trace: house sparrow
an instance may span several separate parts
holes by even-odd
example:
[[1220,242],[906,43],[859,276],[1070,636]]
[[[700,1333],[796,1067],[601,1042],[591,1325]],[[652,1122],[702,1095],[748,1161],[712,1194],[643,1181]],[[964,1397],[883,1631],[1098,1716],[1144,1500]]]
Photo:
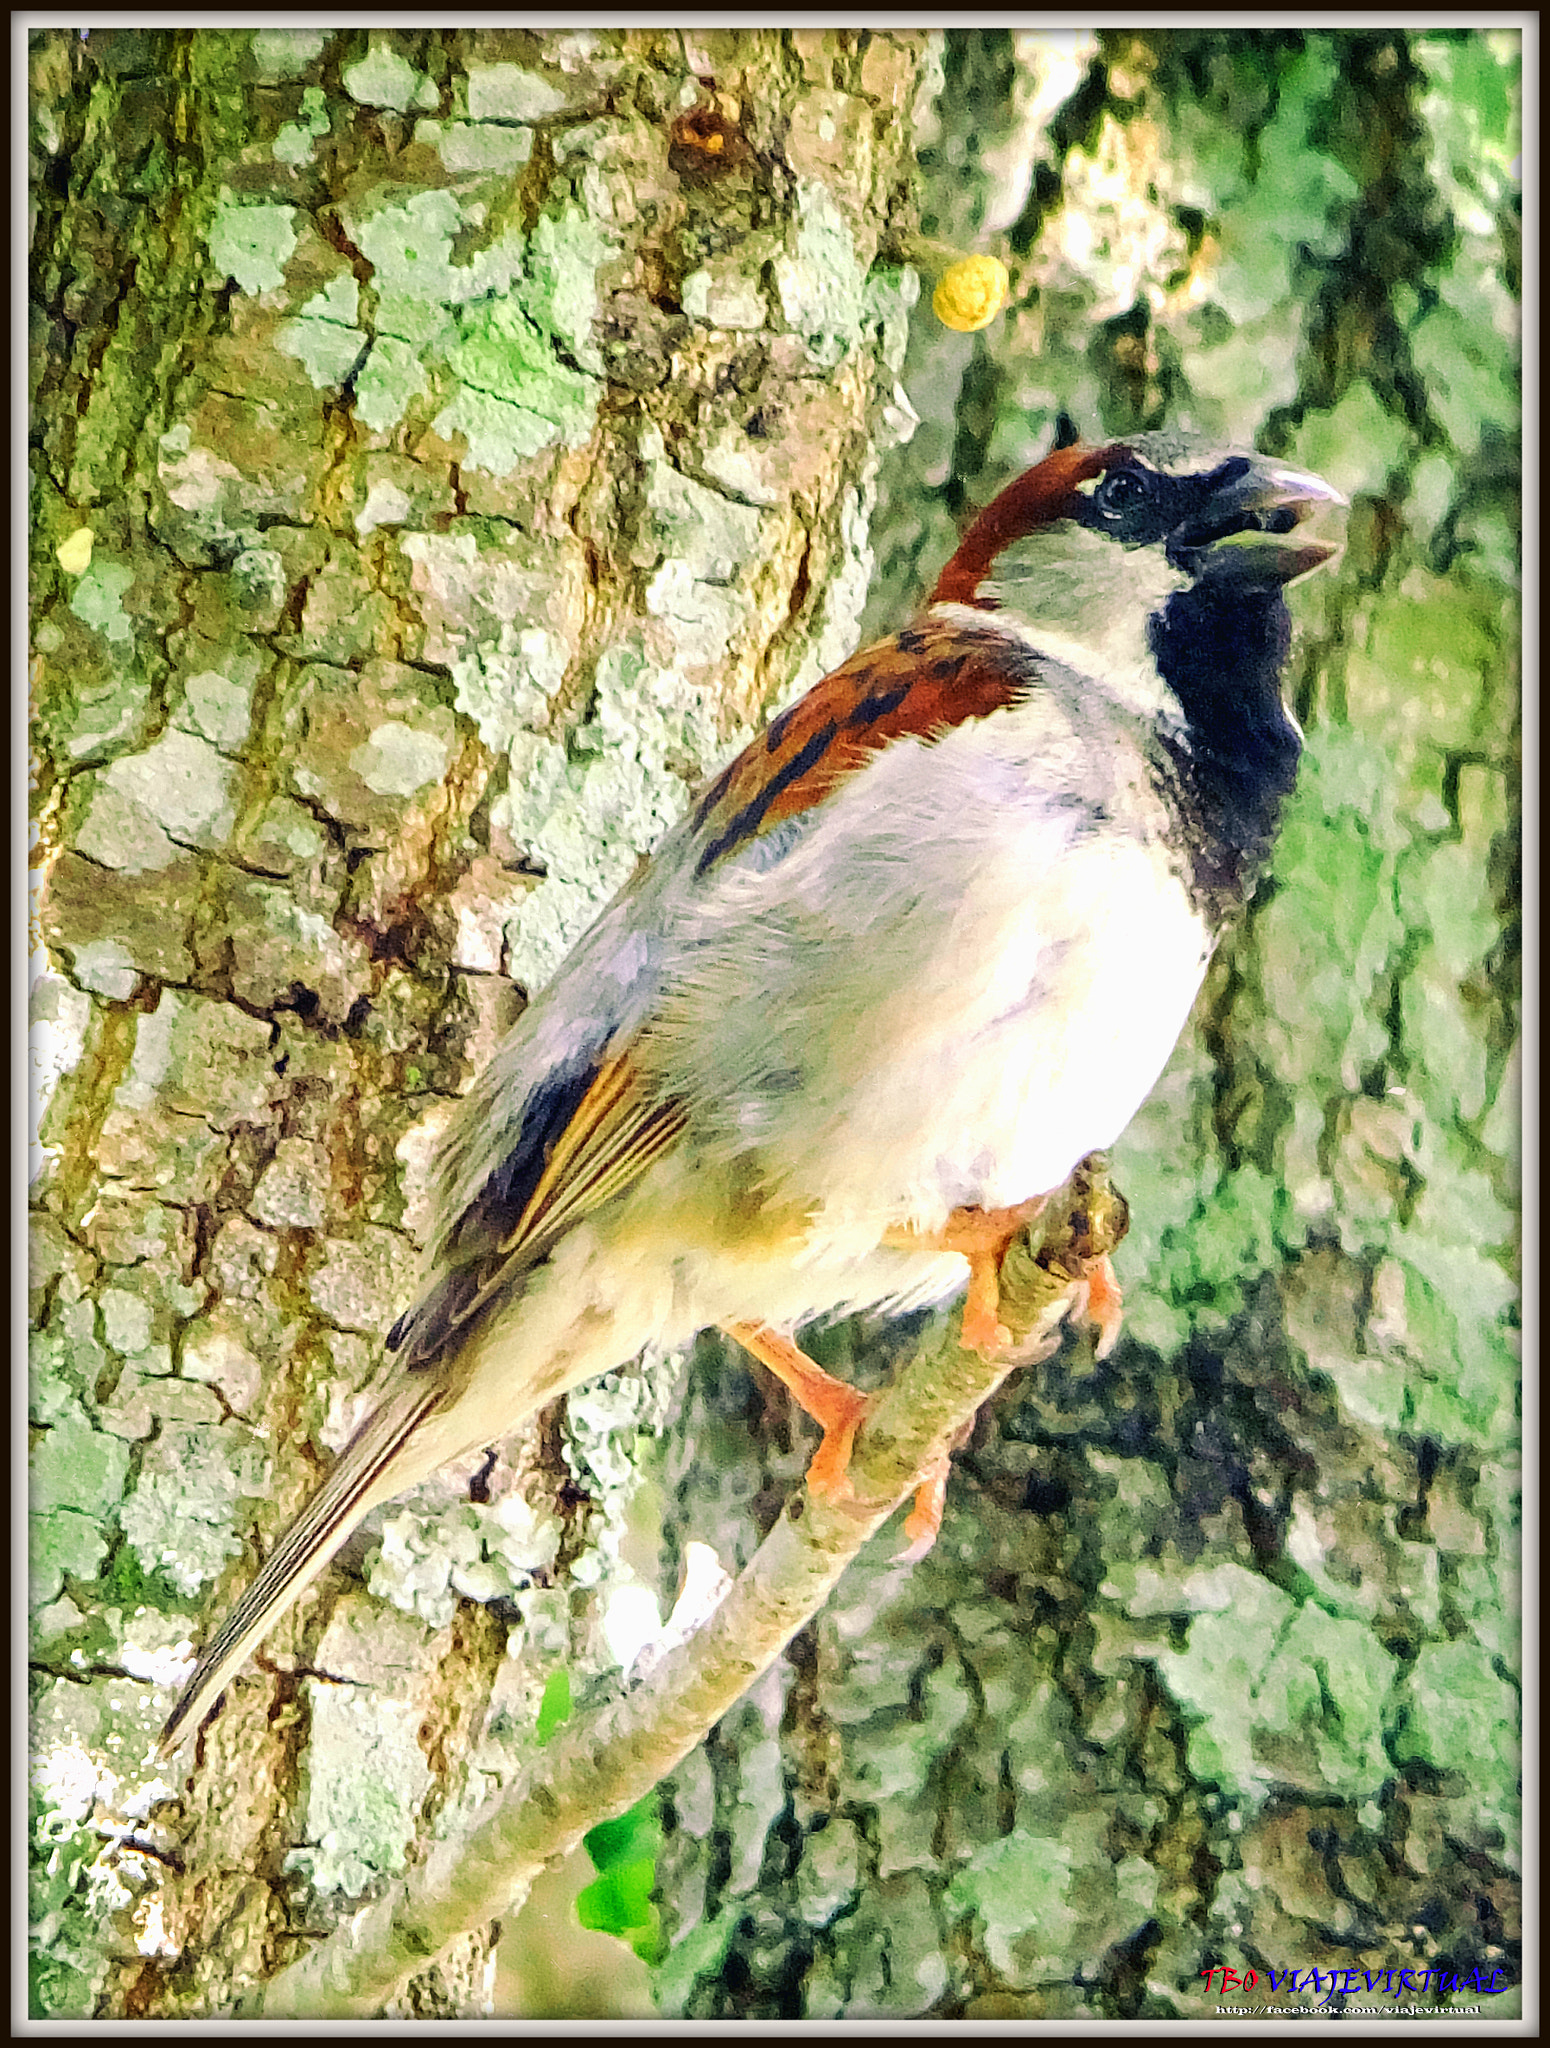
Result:
[[[1107,444],[1058,447],[973,521],[916,620],[892,638],[858,653],[782,714],[713,780],[531,1004],[458,1110],[435,1170],[436,1215],[419,1298],[391,1329],[381,1398],[204,1652],[161,1740],[168,1755],[365,1513],[584,1380],[718,1324],[773,1369],[826,1430],[807,1483],[836,1497],[865,1400],[805,1358],[788,1333],[814,1317],[938,1302],[971,1281],[965,1341],[995,1345],[998,1259],[1013,1235],[1086,1154],[1115,1140],[1154,1085],[1184,1024],[1223,924],[1252,889],[1296,773],[1301,735],[1279,692],[1291,632],[1283,588],[1339,553],[1304,523],[1345,501],[1320,479],[1258,455],[1157,432]],[[945,1474],[924,1474],[912,1532],[929,1542]]]

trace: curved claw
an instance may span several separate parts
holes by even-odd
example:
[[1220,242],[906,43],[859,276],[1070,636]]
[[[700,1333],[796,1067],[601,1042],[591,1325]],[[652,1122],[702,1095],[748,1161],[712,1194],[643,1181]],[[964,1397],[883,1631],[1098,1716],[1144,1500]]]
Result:
[[904,1534],[910,1540],[906,1548],[897,1554],[893,1562],[914,1564],[926,1556],[934,1545],[940,1530],[950,1469],[950,1453],[944,1450],[924,1471],[917,1486],[911,1510],[904,1524]]
[[1041,1213],[1049,1197],[1041,1195],[1005,1208],[985,1209],[969,1206],[954,1210],[939,1230],[919,1230],[911,1226],[893,1226],[883,1235],[886,1244],[953,1251],[964,1257],[969,1267],[969,1283],[961,1324],[961,1343],[987,1359],[1009,1348],[1012,1336],[998,1318],[1000,1269],[1008,1248],[1025,1225]]

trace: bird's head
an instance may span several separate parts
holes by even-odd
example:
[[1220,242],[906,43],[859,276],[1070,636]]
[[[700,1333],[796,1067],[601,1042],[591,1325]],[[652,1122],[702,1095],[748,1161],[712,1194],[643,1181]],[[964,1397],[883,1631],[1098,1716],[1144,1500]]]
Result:
[[1199,724],[1202,713],[1247,704],[1238,682],[1278,683],[1290,633],[1283,588],[1338,556],[1340,539],[1314,530],[1337,515],[1346,500],[1323,480],[1274,458],[1173,433],[1155,432],[1096,446],[1079,443],[1057,449],[1001,493],[971,524],[932,592],[932,606],[962,606],[996,617],[1051,657],[1067,663],[1138,715]]

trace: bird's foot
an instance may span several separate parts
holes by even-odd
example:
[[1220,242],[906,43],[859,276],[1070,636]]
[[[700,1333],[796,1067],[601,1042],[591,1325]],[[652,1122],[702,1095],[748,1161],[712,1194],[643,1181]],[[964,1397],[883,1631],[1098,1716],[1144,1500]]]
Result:
[[[724,1331],[772,1371],[823,1429],[823,1438],[808,1467],[805,1484],[814,1497],[832,1505],[853,1502],[856,1493],[848,1471],[855,1435],[871,1404],[870,1397],[824,1371],[790,1339],[762,1324],[728,1323]],[[904,1529],[910,1545],[898,1561],[916,1561],[931,1549],[941,1525],[951,1454],[945,1449],[922,1473]]]
[[896,1563],[917,1563],[930,1552],[939,1534],[945,1506],[946,1491],[951,1468],[950,1452],[944,1450],[927,1466],[918,1483],[911,1508],[904,1525],[907,1547],[894,1559]]
[[761,1323],[727,1323],[724,1330],[770,1370],[788,1388],[804,1411],[820,1424],[824,1437],[808,1468],[806,1482],[815,1496],[833,1504],[855,1498],[848,1467],[855,1435],[867,1408],[867,1398],[860,1391],[831,1375],[806,1356],[791,1339]]
[[987,1358],[1007,1348],[1013,1339],[999,1318],[999,1287],[1001,1266],[1008,1249],[1025,1225],[1041,1212],[1048,1198],[1043,1194],[1016,1205],[993,1209],[965,1206],[951,1212],[942,1228],[928,1232],[909,1226],[894,1226],[885,1233],[884,1243],[905,1247],[958,1252],[969,1264],[969,1285],[962,1316],[961,1340],[965,1347]]

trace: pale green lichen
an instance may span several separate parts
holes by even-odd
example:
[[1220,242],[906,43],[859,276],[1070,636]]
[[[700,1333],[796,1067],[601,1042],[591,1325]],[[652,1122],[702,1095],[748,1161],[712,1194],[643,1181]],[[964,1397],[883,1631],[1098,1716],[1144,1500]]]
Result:
[[497,299],[466,308],[459,317],[459,338],[448,354],[448,364],[463,386],[434,423],[438,434],[462,433],[469,442],[469,464],[498,476],[508,474],[518,460],[556,442],[575,447],[586,441],[595,420],[600,391],[598,382],[569,367],[555,354],[553,333],[546,334],[526,308],[530,302],[552,312],[560,287],[553,283],[517,298]]
[[79,1408],[61,1415],[34,1446],[29,1457],[30,1503],[40,1512],[69,1509],[77,1513],[99,1517],[120,1503],[127,1479],[129,1460],[127,1447],[113,1436],[95,1430]]
[[70,1509],[34,1512],[28,1519],[28,1605],[40,1605],[57,1598],[67,1575],[89,1583],[95,1579],[107,1554],[108,1544],[100,1522],[94,1515]]
[[192,430],[187,422],[179,422],[161,436],[158,445],[158,477],[171,503],[183,510],[207,511],[213,508],[221,493],[221,486],[228,481],[240,481],[240,472],[231,464],[216,456],[208,448],[192,446]]
[[1071,1850],[1060,1840],[1017,1832],[990,1842],[976,1852],[947,1888],[948,1905],[974,1915],[992,1967],[1013,1982],[1031,1981],[1016,1945],[1020,1936],[1032,1934],[1056,1971],[1079,1917],[1070,1898],[1079,1881]]
[[395,1504],[383,1522],[380,1544],[368,1562],[366,1576],[370,1593],[406,1614],[416,1615],[430,1628],[446,1627],[455,1612],[458,1596],[452,1585],[453,1573],[476,1569],[482,1555],[475,1507],[470,1503],[458,1503],[440,1512],[419,1513],[413,1504]]
[[1424,1645],[1398,1697],[1393,1745],[1397,1762],[1418,1761],[1434,1770],[1456,1774],[1466,1789],[1454,1807],[1474,1811],[1475,1827],[1499,1838],[1508,1863],[1521,1868],[1521,1752],[1516,1732],[1521,1718],[1521,1698],[1478,1643],[1462,1639]]
[[[428,387],[424,357],[441,352],[454,335],[450,307],[475,290],[476,267],[451,263],[452,238],[465,217],[454,195],[441,191],[415,194],[402,205],[385,204],[352,224],[356,239],[373,265],[378,300],[373,347],[357,382],[356,410],[366,425],[381,433],[397,423],[412,400]],[[521,236],[513,232],[477,266],[477,275],[489,290],[506,290],[520,262]]]
[[762,516],[755,507],[735,503],[685,475],[660,456],[648,464],[646,496],[653,537],[665,555],[682,563],[692,579],[722,585],[731,581],[741,567],[758,556],[763,530]]
[[615,252],[616,244],[584,214],[571,207],[558,217],[543,214],[534,226],[526,260],[526,273],[521,288],[521,301],[540,326],[561,340],[582,367],[600,373],[603,366],[591,334],[598,307],[597,274],[600,266]]
[[316,1890],[357,1897],[382,1878],[401,1870],[415,1832],[417,1810],[431,1784],[431,1770],[416,1738],[425,1716],[419,1702],[353,1696],[354,1688],[324,1685],[312,1680],[310,1731],[306,1773],[305,1846],[289,1852],[284,1868],[301,1872]]
[[278,620],[287,587],[284,561],[277,550],[253,543],[254,537],[249,535],[247,545],[240,547],[231,564],[234,600],[250,618],[255,630],[263,630],[265,616]]
[[110,1348],[126,1356],[138,1356],[148,1352],[151,1343],[152,1321],[150,1305],[140,1297],[121,1288],[111,1286],[102,1289],[98,1296],[98,1307],[102,1320],[103,1339]]
[[1210,1608],[1191,1621],[1185,1649],[1160,1651],[1156,1659],[1159,1674],[1190,1717],[1189,1756],[1192,1775],[1257,1803],[1277,1786],[1292,1785],[1354,1797],[1378,1790],[1392,1771],[1383,1744],[1383,1716],[1399,1667],[1365,1625],[1300,1603],[1242,1566],[1225,1563],[1200,1580],[1195,1598]]
[[134,873],[169,864],[179,846],[210,848],[223,844],[236,820],[232,763],[204,739],[178,728],[171,728],[149,750],[120,758],[95,775],[91,803],[78,834],[78,850],[110,867]]
[[861,1885],[861,1842],[855,1824],[837,1817],[811,1839],[798,1870],[796,1887],[799,1910],[807,1926],[824,1927],[841,1909],[849,1905]]
[[[509,229],[489,248],[475,252],[467,263],[452,262],[452,239],[465,224],[464,210],[452,192],[437,190],[413,194],[401,203],[390,202],[358,215],[354,223],[355,240],[374,267],[374,284],[379,296],[378,329],[418,340],[424,331],[414,309],[453,304],[509,289],[521,267],[524,243],[519,230]],[[417,323],[406,328],[392,324],[393,300],[408,300],[404,312]]]
[[[594,716],[576,735],[571,753],[539,732],[548,696],[565,671],[565,644],[537,627],[516,633],[503,626],[497,651],[484,644],[453,658],[460,709],[477,719],[486,742],[510,752],[512,772],[493,821],[545,867],[545,880],[518,902],[505,921],[509,973],[531,992],[544,983],[580,931],[682,810],[691,779],[725,750],[708,687],[653,664],[633,640],[606,651],[597,669]],[[752,601],[731,583],[761,553],[764,515],[683,476],[668,464],[655,443],[643,450],[651,464],[647,493],[654,534],[670,561],[651,584],[648,608],[675,617],[683,661],[710,663],[751,614]],[[456,561],[443,561],[449,543],[428,538],[416,548],[430,577],[463,576],[483,564],[468,536]]]
[[495,809],[495,821],[545,867],[547,880],[519,903],[506,925],[509,971],[530,993],[547,979],[579,933],[686,805],[689,789],[678,765],[687,760],[705,767],[720,749],[710,691],[649,663],[638,647],[627,643],[610,650],[599,665],[595,717],[578,735],[574,760],[553,741],[520,735],[510,744],[514,775]]
[[380,526],[402,525],[411,517],[414,507],[410,493],[388,479],[374,479],[369,483],[365,502],[352,522],[363,540]]
[[139,874],[171,865],[179,856],[179,849],[142,806],[128,799],[113,786],[103,783],[93,790],[89,809],[77,835],[77,850],[88,858],[127,874]]
[[541,76],[508,62],[489,65],[469,65],[467,75],[467,105],[471,121],[524,123],[540,120],[564,110],[567,96]]
[[60,975],[45,971],[34,978],[29,993],[28,1055],[31,1128],[29,1179],[35,1178],[45,1161],[37,1134],[60,1078],[77,1065],[83,1053],[93,1008],[89,997]]
[[306,302],[296,318],[282,322],[276,330],[275,341],[281,352],[301,360],[315,388],[338,387],[353,373],[368,344],[368,337],[356,326],[359,310],[359,286],[353,275],[345,272]]
[[431,1627],[443,1627],[451,1618],[459,1598],[520,1600],[537,1572],[549,1569],[557,1555],[562,1531],[558,1519],[535,1509],[521,1494],[512,1492],[488,1506],[460,1500],[448,1506],[422,1506],[413,1498],[392,1510],[383,1524],[380,1547],[367,1563],[367,1579],[371,1592],[406,1613],[415,1613]]
[[184,703],[178,722],[191,728],[222,752],[230,755],[240,749],[247,736],[251,718],[253,688],[259,666],[259,656],[251,646],[233,654],[230,664],[233,674],[204,669],[184,682]]
[[438,784],[445,773],[450,753],[449,741],[440,735],[411,727],[398,720],[388,720],[373,730],[368,741],[350,753],[349,766],[375,794],[407,796],[429,785]]
[[339,933],[328,918],[297,902],[291,890],[254,879],[234,887],[229,900],[229,934],[233,994],[257,1008],[270,1010],[302,988],[317,996],[320,1017],[333,1024],[343,1023],[370,981],[363,947],[353,935]]
[[[182,1372],[185,1380],[207,1385],[219,1391],[222,1400],[238,1415],[249,1414],[263,1395],[264,1363],[249,1341],[248,1321],[243,1304],[219,1303],[185,1333],[182,1356]],[[306,1224],[306,1213],[294,1218],[274,1219]]]
[[259,518],[306,524],[309,494],[317,483],[317,445],[314,440],[284,436],[268,442],[265,459],[250,462],[246,471],[208,446],[193,446],[191,426],[185,420],[158,439],[158,481],[169,505],[187,517],[169,519],[163,509],[157,523],[184,559],[204,563],[236,554],[233,575],[252,586],[251,610],[256,613],[271,604],[278,617],[278,597],[270,597],[276,583],[265,559],[280,560],[273,550],[254,547],[254,526]]
[[[877,265],[868,274],[865,292],[865,321],[877,326],[883,362],[896,374],[902,372],[909,343],[910,313],[919,301],[921,286],[919,272],[908,266],[896,269]],[[907,441],[911,435],[907,432],[896,438]]]
[[438,96],[433,81],[417,71],[397,51],[375,40],[363,59],[342,69],[341,80],[349,94],[361,104],[387,108],[402,113],[413,107],[432,108],[437,104]]
[[283,124],[272,145],[272,153],[276,160],[299,167],[311,160],[316,139],[329,132],[330,121],[325,94],[317,86],[307,86],[302,94],[300,121]]
[[163,1118],[171,1111],[207,1118],[216,1129],[228,1129],[232,1123],[256,1119],[267,1106],[274,1075],[271,1062],[269,1025],[226,1003],[164,988],[155,1011],[139,1018],[129,1072],[114,1094],[115,1106],[128,1111],[154,1110]]
[[483,534],[464,524],[458,531],[409,535],[401,550],[413,565],[412,583],[427,623],[420,659],[449,665],[470,646],[515,651],[522,628],[544,622],[571,645],[580,623],[580,563],[570,545],[523,536],[510,527]]
[[456,709],[474,720],[485,744],[498,751],[507,751],[520,732],[531,730],[545,719],[549,699],[562,683],[568,664],[568,651],[558,637],[536,625],[516,632],[511,650],[482,646],[452,663]]
[[326,1154],[322,1148],[298,1137],[281,1140],[247,1204],[248,1213],[260,1223],[276,1227],[317,1228],[324,1222],[328,1208],[329,1174]]
[[852,231],[826,187],[812,180],[799,180],[795,248],[776,257],[772,270],[787,327],[803,337],[812,359],[832,368],[859,342],[867,306],[867,269],[858,256]]
[[497,477],[509,475],[518,462],[557,442],[576,447],[586,441],[595,417],[597,388],[556,364],[554,376],[545,372],[518,387],[538,402],[536,407],[466,385],[433,420],[434,431],[444,438],[461,434],[469,448],[463,466]]
[[683,475],[661,458],[650,464],[646,495],[654,535],[666,558],[645,587],[646,609],[651,615],[673,620],[679,657],[687,667],[708,666],[720,660],[753,613],[753,599],[736,585],[737,571],[758,556],[763,522],[756,508],[737,504]]
[[[268,1485],[268,1465],[262,1449],[247,1432],[234,1425],[217,1427],[177,1424],[163,1427],[145,1451],[135,1489],[119,1510],[120,1526],[146,1574],[161,1574],[183,1596],[192,1597],[217,1576],[242,1546],[236,1527],[239,1499],[262,1497]],[[213,1397],[202,1387],[196,1391],[213,1408]]]
[[325,1238],[322,1259],[307,1280],[308,1293],[319,1313],[341,1328],[380,1336],[392,1323],[403,1294],[410,1257],[408,1242],[398,1233],[379,1226],[364,1225],[354,1239]]
[[252,48],[255,68],[259,77],[267,82],[293,77],[305,70],[321,53],[327,41],[325,33],[308,29],[260,29],[253,32]]
[[80,987],[116,1000],[125,1000],[132,996],[139,982],[140,972],[130,951],[118,940],[105,938],[78,945],[73,949],[72,974]]
[[108,560],[98,560],[79,577],[71,594],[69,610],[85,624],[112,642],[133,643],[133,627],[122,606],[123,595],[134,581],[134,571],[126,565]]
[[[441,358],[456,384],[432,423],[439,436],[462,435],[468,444],[467,467],[504,477],[521,461],[556,443],[578,447],[592,431],[602,384],[561,358],[559,348],[589,369],[602,368],[590,332],[597,305],[596,271],[613,245],[577,213],[538,222],[530,244],[512,227],[464,263],[452,261],[453,237],[474,218],[449,191],[435,191],[378,207],[357,222],[354,233],[375,269],[377,338],[357,381],[358,416],[375,432],[390,429],[429,384],[428,364]],[[287,344],[295,354],[301,337],[293,335]]]
[[299,240],[295,226],[296,208],[270,202],[244,202],[236,200],[227,187],[222,187],[206,238],[211,259],[221,277],[231,277],[243,292],[252,295],[283,285],[285,267]]
[[532,129],[471,122],[444,122],[424,118],[416,123],[415,141],[436,150],[448,170],[458,174],[486,174],[510,176],[527,164],[532,155],[533,139]]
[[726,330],[752,332],[764,327],[767,316],[766,300],[756,275],[750,275],[745,265],[698,268],[683,279],[680,297],[683,310],[689,317]]
[[389,336],[378,336],[355,384],[355,411],[362,423],[374,432],[386,432],[402,418],[413,400],[428,388],[428,379],[415,345]]
[[[340,1604],[316,1653],[315,1664],[328,1678],[311,1682],[311,1737],[304,1765],[302,1829],[308,1845],[295,1853],[288,1866],[305,1871],[315,1887],[355,1893],[401,1865],[432,1782],[420,1739],[428,1703],[428,1674],[449,1643],[444,1631],[428,1642],[425,1625],[409,1612],[356,1597]],[[514,1762],[508,1733],[515,1709],[523,1752],[531,1753],[532,1688],[519,1675],[513,1685],[496,1684],[496,1718],[507,1725],[477,1752],[471,1784],[438,1812],[433,1834],[454,1839],[465,1827],[469,1811],[493,1785],[485,1770],[506,1778]],[[568,1653],[570,1597],[558,1587],[519,1595],[523,1618],[509,1645],[539,1677]],[[525,1555],[552,1561],[559,1527],[549,1518],[537,1518],[538,1539]],[[461,1502],[444,1519],[463,1549],[470,1549],[469,1503]],[[488,1533],[496,1510],[477,1515]],[[509,1526],[516,1531],[523,1517],[513,1513]],[[363,1791],[364,1775],[377,1781]]]

